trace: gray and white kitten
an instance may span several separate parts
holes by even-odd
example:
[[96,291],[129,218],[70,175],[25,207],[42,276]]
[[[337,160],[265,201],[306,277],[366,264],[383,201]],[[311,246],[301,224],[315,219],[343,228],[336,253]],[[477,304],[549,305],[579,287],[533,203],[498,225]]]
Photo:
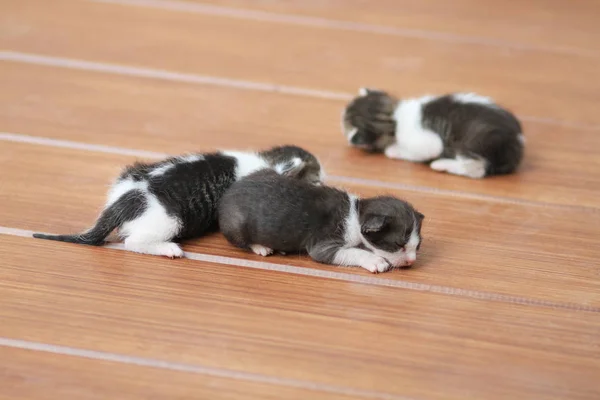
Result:
[[154,163],[136,163],[125,168],[108,193],[108,198],[104,209],[93,227],[84,233],[73,235],[56,235],[34,234],[36,238],[91,245],[102,245],[109,234],[117,228],[124,241],[125,249],[136,252],[171,257],[182,257],[184,253],[176,241],[200,236],[217,228],[217,213],[218,203],[225,191],[236,181],[254,172],[264,169],[274,170],[279,174],[304,181],[307,185],[320,184],[322,171],[319,161],[310,153],[296,146],[280,146],[259,153],[251,152],[227,151],[203,154],[194,154],[170,158]]
[[383,272],[392,267],[404,267],[412,265],[416,259],[421,241],[421,226],[424,216],[406,202],[391,196],[385,196],[362,199],[343,191],[328,186],[315,186],[299,180],[290,179],[267,169],[250,175],[232,185],[225,193],[219,206],[219,226],[228,241],[238,247],[250,250],[264,257],[276,251],[284,253],[307,252],[316,262],[347,266],[360,266],[374,273]]
[[489,98],[472,93],[457,93],[438,96],[427,96],[399,100],[384,91],[362,88],[359,93],[345,108],[342,119],[343,132],[351,145],[370,152],[384,152],[387,157],[415,162],[429,162],[432,169],[473,178],[512,173],[517,170],[522,160],[524,151],[524,139],[520,122],[512,113],[496,104]]

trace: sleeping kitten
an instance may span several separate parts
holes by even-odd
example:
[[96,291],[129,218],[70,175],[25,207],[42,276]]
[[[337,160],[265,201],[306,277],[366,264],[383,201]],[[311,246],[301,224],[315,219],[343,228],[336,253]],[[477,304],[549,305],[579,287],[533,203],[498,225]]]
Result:
[[114,229],[118,229],[123,240],[125,249],[136,252],[171,257],[183,257],[183,252],[175,240],[197,237],[216,228],[218,203],[225,190],[236,181],[260,169],[272,169],[291,178],[304,180],[307,185],[320,183],[322,172],[319,162],[311,153],[294,146],[280,146],[260,153],[229,151],[173,157],[154,163],[136,163],[125,168],[109,192],[107,202],[94,227],[84,233],[73,235],[56,235],[34,234],[35,238],[45,239],[92,245],[103,245],[105,239]]
[[491,99],[471,93],[457,93],[440,96],[429,96],[399,100],[386,92],[362,88],[357,97],[348,104],[343,113],[343,132],[351,145],[370,152],[385,152],[386,157],[416,162],[429,162],[432,169],[473,178],[512,173],[516,171],[522,159],[524,151],[524,139],[520,122],[512,113],[494,103]]
[[311,185],[305,182],[288,178],[268,170],[261,170],[235,183],[225,193],[219,206],[219,225],[222,232],[233,245],[266,257],[274,252],[307,252],[314,260],[322,263],[349,266],[360,266],[374,273],[386,271],[391,267],[405,267],[413,264],[421,242],[420,230],[424,216],[407,203],[394,197],[385,196],[362,199],[332,187]]

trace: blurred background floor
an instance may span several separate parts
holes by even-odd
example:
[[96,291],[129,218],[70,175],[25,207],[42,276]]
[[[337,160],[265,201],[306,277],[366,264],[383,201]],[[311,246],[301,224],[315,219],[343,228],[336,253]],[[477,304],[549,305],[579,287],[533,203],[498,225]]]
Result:
[[[600,2],[429,0],[179,1],[159,0],[0,0],[0,399],[296,398],[301,399],[599,399],[600,395],[600,117],[598,110],[600,87]],[[257,149],[285,143],[297,144],[315,153],[325,165],[330,183],[363,195],[390,193],[412,201],[426,216],[423,246],[415,268],[375,276],[359,269],[324,266],[298,256],[260,258],[233,248],[218,234],[185,243],[188,259],[172,260],[129,253],[111,248],[94,248],[30,239],[31,231],[66,233],[86,229],[102,207],[107,187],[125,163],[171,154],[224,148]],[[348,148],[339,127],[343,104],[362,86],[381,87],[402,96],[475,90],[514,110],[523,121],[528,148],[520,174],[477,181],[435,173],[424,166],[367,155]]]

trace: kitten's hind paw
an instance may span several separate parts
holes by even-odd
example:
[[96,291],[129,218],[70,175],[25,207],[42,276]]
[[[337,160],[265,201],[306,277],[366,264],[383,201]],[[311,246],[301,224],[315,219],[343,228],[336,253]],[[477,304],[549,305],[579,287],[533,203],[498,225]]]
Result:
[[179,258],[184,257],[184,253],[182,249],[176,243],[170,242],[149,243],[145,242],[137,242],[126,239],[124,245],[125,249],[131,251],[144,254],[148,254],[168,257],[171,258]]
[[251,249],[255,254],[263,256],[267,256],[273,254],[273,249],[268,248],[261,245],[257,245],[255,244],[250,246]]
[[165,243],[161,243],[157,245],[157,254],[165,256],[171,258],[180,258],[184,257],[184,253],[182,249],[176,243],[170,242]]
[[385,272],[386,271],[390,268],[390,265],[384,258],[380,257],[373,257],[367,261],[362,264],[361,267],[362,267],[373,273]]
[[441,158],[434,161],[430,164],[430,168],[437,171],[446,172],[457,175],[465,176],[474,179],[480,179],[484,177],[486,172],[486,164],[484,160],[472,159],[459,156],[454,159],[447,159]]
[[448,171],[454,164],[455,166],[455,160],[453,159],[445,159],[441,158],[434,161],[430,163],[430,168],[437,171],[444,172]]

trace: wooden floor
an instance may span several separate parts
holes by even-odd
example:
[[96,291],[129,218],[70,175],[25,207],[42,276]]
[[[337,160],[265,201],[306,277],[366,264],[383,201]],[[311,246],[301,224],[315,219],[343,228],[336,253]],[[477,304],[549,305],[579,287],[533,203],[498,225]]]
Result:
[[[186,0],[0,0],[0,399],[413,399],[600,399],[600,167],[600,3],[592,0],[562,1],[410,0]],[[97,248],[33,240],[31,231],[66,233],[88,228],[102,206],[108,184],[125,163],[171,154],[227,148],[262,148],[291,142],[316,153],[326,167],[329,183],[365,195],[391,193],[411,201],[427,216],[420,258],[414,268],[374,276],[363,270],[323,266],[303,257],[274,256],[266,259],[236,250],[218,234],[185,244],[188,259],[172,260],[124,252],[117,246]],[[488,94],[515,111],[523,120],[528,148],[521,174],[477,181],[435,173],[426,167],[363,154],[348,147],[340,130],[340,113],[345,101],[363,85],[388,89],[401,96],[462,90]]]

